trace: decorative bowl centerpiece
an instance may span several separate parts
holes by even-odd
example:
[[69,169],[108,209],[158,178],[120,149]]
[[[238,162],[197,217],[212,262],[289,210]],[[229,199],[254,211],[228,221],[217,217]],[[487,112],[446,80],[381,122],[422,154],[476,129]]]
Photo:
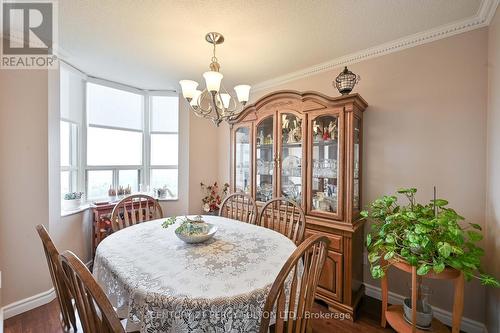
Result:
[[[185,216],[179,227],[176,228],[174,232],[177,237],[183,241],[190,244],[195,243],[199,243],[204,242],[212,238],[218,229],[215,225],[203,221],[201,216],[196,216],[193,220]],[[172,224],[176,222],[176,217],[171,217],[161,225],[165,228]]]

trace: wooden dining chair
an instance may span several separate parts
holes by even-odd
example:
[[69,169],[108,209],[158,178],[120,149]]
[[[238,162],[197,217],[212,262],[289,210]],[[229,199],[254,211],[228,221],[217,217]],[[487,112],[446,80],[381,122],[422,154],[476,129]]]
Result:
[[[271,288],[266,300],[261,318],[260,328],[259,333],[275,332],[279,333],[283,332],[294,333],[312,332],[308,319],[314,301],[316,288],[318,284],[320,275],[327,255],[328,247],[330,242],[326,236],[317,235],[307,238],[292,254],[283,266]],[[270,328],[271,318],[277,318]]]
[[91,273],[79,258],[75,254],[70,251],[64,251],[59,257],[65,280],[69,287],[74,297],[75,303],[84,333],[124,333],[125,331],[113,307],[103,291],[98,284]]
[[157,200],[150,196],[142,194],[134,194],[126,197],[119,201],[114,208],[111,215],[111,224],[113,232],[120,230],[132,225],[155,219],[163,218],[163,211]]
[[75,315],[75,310],[73,306],[71,293],[66,283],[60,262],[59,261],[59,252],[53,242],[45,227],[41,223],[35,227],[42,242],[50,274],[58,302],[61,314],[61,321],[64,331],[68,332],[77,330],[77,327]]
[[219,211],[219,216],[225,217],[233,219],[252,224],[255,224],[257,220],[257,206],[253,198],[247,194],[241,192],[237,192],[230,195],[223,201]]
[[259,225],[279,232],[291,239],[297,246],[304,240],[305,226],[306,221],[305,219],[305,215],[301,207],[295,202],[287,198],[275,198],[265,203],[259,217]]

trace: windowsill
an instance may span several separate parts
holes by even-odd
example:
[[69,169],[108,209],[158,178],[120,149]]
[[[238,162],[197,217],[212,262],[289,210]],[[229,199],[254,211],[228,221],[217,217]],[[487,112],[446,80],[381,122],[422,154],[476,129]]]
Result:
[[158,201],[162,202],[175,201],[179,201],[179,199],[177,198],[157,198]]
[[[78,209],[68,211],[62,210],[61,211],[61,217],[65,217],[81,213],[94,206],[94,204],[90,202],[88,202],[77,208]],[[172,202],[179,201],[179,199],[177,198],[155,198],[160,202]]]
[[61,211],[61,217],[65,217],[77,214],[82,212],[90,208],[92,204],[86,203],[77,208],[78,209],[68,211],[62,210]]

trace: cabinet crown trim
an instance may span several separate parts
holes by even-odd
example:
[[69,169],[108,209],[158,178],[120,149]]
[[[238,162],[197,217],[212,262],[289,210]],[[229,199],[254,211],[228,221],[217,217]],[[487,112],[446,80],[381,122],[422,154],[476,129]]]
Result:
[[262,97],[253,103],[246,106],[242,112],[238,116],[229,123],[233,124],[239,122],[251,113],[255,113],[259,110],[265,107],[268,108],[282,108],[288,105],[292,105],[298,102],[303,104],[303,111],[310,111],[329,107],[344,106],[349,103],[363,111],[368,107],[368,103],[358,94],[356,93],[335,97],[331,97],[315,91],[306,91],[302,92],[293,90],[282,90],[270,93]]

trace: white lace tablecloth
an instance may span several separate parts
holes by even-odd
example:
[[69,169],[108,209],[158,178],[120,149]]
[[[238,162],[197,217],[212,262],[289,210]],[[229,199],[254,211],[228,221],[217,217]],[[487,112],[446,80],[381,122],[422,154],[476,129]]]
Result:
[[128,318],[126,331],[139,330],[143,332],[258,332],[261,314],[268,292],[284,263],[296,248],[293,242],[281,234],[265,228],[221,217],[203,216],[204,221],[218,225],[218,230],[213,239],[201,244],[186,244],[175,236],[174,231],[179,222],[166,229],[161,228],[162,219],[139,224],[122,230],[107,237],[98,246],[94,262],[93,274],[117,310],[120,317]]

